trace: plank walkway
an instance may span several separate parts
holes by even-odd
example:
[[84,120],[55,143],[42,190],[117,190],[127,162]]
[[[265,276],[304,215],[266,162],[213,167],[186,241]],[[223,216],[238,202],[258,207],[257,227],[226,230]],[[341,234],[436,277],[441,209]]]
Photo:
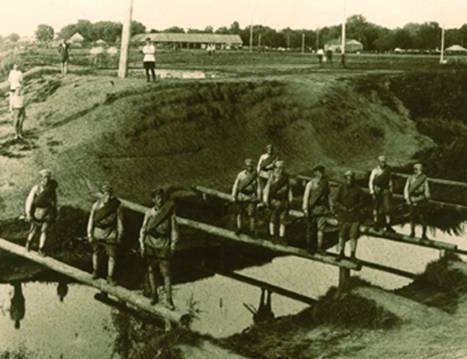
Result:
[[4,250],[15,255],[28,259],[52,270],[74,279],[80,282],[96,288],[102,292],[111,295],[148,313],[160,318],[166,319],[177,324],[183,324],[188,322],[190,318],[189,314],[176,311],[172,311],[159,304],[151,305],[149,299],[120,286],[114,286],[109,284],[103,279],[93,279],[91,274],[74,267],[61,262],[51,257],[43,257],[32,251],[28,251],[23,247],[12,243],[4,239],[0,239],[0,249]]

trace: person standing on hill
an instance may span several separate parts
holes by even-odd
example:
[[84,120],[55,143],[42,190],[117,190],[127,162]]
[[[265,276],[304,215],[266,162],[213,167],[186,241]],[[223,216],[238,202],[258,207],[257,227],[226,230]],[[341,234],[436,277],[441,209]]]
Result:
[[279,242],[282,244],[286,244],[285,238],[286,226],[286,221],[290,205],[293,199],[293,195],[289,175],[285,170],[284,161],[276,161],[274,170],[269,178],[265,188],[264,199],[266,205],[271,211],[269,227],[269,234],[274,240],[277,232],[279,236]]
[[338,216],[339,228],[338,259],[340,260],[344,258],[345,246],[346,241],[350,240],[351,257],[354,261],[356,258],[357,243],[359,236],[359,230],[361,218],[361,214],[360,212],[365,203],[365,198],[364,193],[360,187],[355,182],[355,174],[351,171],[347,171],[345,174],[345,182],[339,189],[335,201],[335,205]]
[[387,164],[385,156],[378,156],[378,166],[372,170],[369,179],[369,191],[373,201],[373,216],[375,229],[378,229],[381,221],[380,217],[384,216],[386,231],[395,232],[391,226],[391,219],[390,215],[391,209],[391,202],[393,189],[392,174],[391,169]]
[[323,241],[324,243],[324,232],[327,222],[326,216],[330,214],[332,207],[329,194],[330,194],[329,182],[325,176],[325,167],[320,165],[314,168],[313,173],[313,178],[306,184],[303,200],[303,211],[305,215],[306,227],[306,238],[308,250],[312,252],[314,247],[312,243],[312,228],[315,224],[317,227],[317,245],[316,245],[318,253],[324,254]]
[[236,209],[237,213],[237,234],[240,234],[244,230],[243,226],[243,222],[245,215],[249,218],[249,226],[250,234],[254,236],[255,234],[255,219],[256,203],[261,196],[258,184],[258,175],[255,169],[254,163],[252,159],[245,159],[245,169],[238,174],[234,183],[232,191],[232,196],[237,207]]
[[13,108],[12,99],[18,87],[22,87],[23,83],[23,74],[20,69],[19,69],[17,64],[14,64],[13,67],[9,73],[8,80],[9,85],[10,89],[9,96],[9,111],[12,112]]
[[151,72],[153,82],[154,81],[156,81],[155,68],[155,55],[156,49],[150,38],[146,38],[146,43],[142,51],[144,55],[143,62],[144,67],[146,75],[147,82],[150,82],[150,74]]
[[428,179],[423,170],[423,165],[417,162],[414,166],[414,174],[407,179],[404,190],[404,198],[409,206],[410,207],[411,229],[410,236],[415,238],[415,224],[418,218],[422,225],[422,239],[428,240],[426,232],[427,232],[427,222],[426,213],[428,204],[431,197]]
[[170,265],[171,258],[175,250],[176,244],[178,240],[178,230],[176,229],[177,223],[175,217],[175,209],[173,201],[166,200],[166,192],[162,189],[156,189],[152,194],[153,207],[146,212],[140,233],[139,240],[141,253],[142,257],[147,257],[149,264],[149,279],[152,297],[151,304],[155,304],[159,301],[157,289],[156,272],[158,267],[163,278],[165,290],[165,305],[172,310],[175,308],[173,304]]
[[61,70],[62,76],[66,76],[68,72],[69,54],[70,46],[64,38],[58,47],[58,51],[60,55],[61,63]]
[[266,147],[266,153],[262,154],[259,159],[257,167],[257,172],[259,177],[259,181],[258,183],[260,191],[262,192],[270,176],[274,169],[275,162],[279,159],[272,144],[268,144]]
[[99,259],[100,251],[104,249],[108,257],[107,280],[110,284],[115,285],[115,270],[116,264],[117,248],[121,240],[123,233],[123,225],[121,205],[120,201],[114,196],[113,190],[110,185],[103,185],[101,188],[101,198],[93,204],[89,218],[87,229],[88,240],[92,244],[93,250],[93,280],[98,278]]
[[44,169],[39,172],[40,176],[40,182],[32,188],[27,198],[25,207],[26,217],[27,221],[31,223],[31,227],[26,244],[26,248],[29,252],[32,241],[37,234],[40,233],[39,246],[38,253],[43,256],[45,255],[44,249],[50,228],[57,216],[57,197],[56,190],[58,186],[57,182],[52,177],[51,171],[47,169]]
[[14,120],[13,119],[15,130],[15,139],[24,139],[23,132],[23,124],[26,117],[26,112],[22,86],[17,86],[15,92],[11,98],[11,104],[13,112],[13,116]]

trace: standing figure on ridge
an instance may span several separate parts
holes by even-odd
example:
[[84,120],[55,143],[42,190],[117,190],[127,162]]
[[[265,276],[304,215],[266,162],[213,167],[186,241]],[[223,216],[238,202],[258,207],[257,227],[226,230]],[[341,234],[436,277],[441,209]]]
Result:
[[155,55],[156,49],[154,45],[151,41],[150,37],[146,38],[146,43],[142,51],[144,55],[143,62],[144,67],[146,75],[147,82],[150,82],[150,73],[152,76],[152,80],[156,82],[155,67],[155,61],[156,63]]
[[93,266],[93,278],[98,279],[99,262],[100,252],[105,250],[108,259],[107,276],[107,280],[111,285],[116,285],[115,277],[115,273],[117,252],[117,248],[121,241],[123,233],[123,225],[121,203],[114,195],[112,187],[106,184],[102,186],[100,191],[101,197],[93,204],[89,218],[87,229],[88,239],[93,248],[93,254],[92,258]]
[[373,200],[373,216],[375,229],[378,229],[382,218],[380,217],[384,217],[386,231],[395,232],[391,226],[391,219],[390,215],[391,211],[391,202],[393,190],[392,173],[391,169],[387,164],[385,156],[378,156],[378,166],[372,170],[369,179],[369,191]]
[[25,248],[30,251],[32,241],[37,234],[40,234],[38,253],[43,256],[45,255],[44,249],[50,228],[57,216],[57,197],[56,190],[58,186],[57,182],[52,177],[51,171],[47,169],[44,169],[39,172],[40,176],[40,182],[32,188],[27,198],[25,206],[26,219],[31,225]]
[[269,178],[264,191],[264,200],[266,205],[271,211],[269,227],[269,235],[275,240],[278,233],[280,243],[285,244],[286,221],[291,203],[293,199],[293,195],[289,175],[285,170],[284,161],[275,161],[275,167]]
[[410,209],[411,229],[410,236],[415,238],[415,225],[417,220],[420,220],[422,227],[422,239],[427,240],[427,221],[426,214],[428,203],[431,197],[429,184],[428,182],[428,178],[423,170],[423,165],[417,162],[414,166],[414,174],[407,179],[404,190],[404,198]]
[[[329,183],[325,175],[325,170],[324,166],[318,166],[313,169],[313,177],[306,185],[303,199],[302,208],[305,215],[306,227],[306,233],[307,249],[312,253],[316,247],[319,254],[324,254],[323,242],[324,236],[324,231],[327,221],[327,217],[332,211],[332,204],[330,200],[330,192]],[[317,227],[317,241],[316,245],[313,245],[312,240],[312,228],[315,224]]]
[[64,38],[60,44],[59,43],[58,51],[60,55],[61,63],[61,72],[62,76],[66,76],[68,72],[69,56],[70,45],[69,45],[65,39]]
[[261,197],[260,188],[258,184],[258,175],[255,169],[254,163],[252,159],[245,159],[245,169],[238,174],[234,183],[232,191],[232,196],[236,205],[237,218],[236,222],[237,226],[236,230],[238,234],[244,232],[244,216],[248,217],[249,221],[249,228],[251,236],[255,236],[255,214],[257,202]]
[[277,154],[276,154],[273,146],[270,144],[266,146],[266,153],[262,154],[259,159],[257,167],[257,170],[259,178],[259,184],[260,190],[263,195],[264,188],[269,178],[271,173],[273,172],[275,163],[277,162],[278,158]]

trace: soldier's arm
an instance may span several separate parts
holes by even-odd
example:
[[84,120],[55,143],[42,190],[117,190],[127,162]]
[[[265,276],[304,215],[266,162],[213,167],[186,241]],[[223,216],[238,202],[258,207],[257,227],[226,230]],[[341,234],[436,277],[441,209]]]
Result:
[[94,230],[94,217],[97,204],[98,203],[94,203],[91,209],[90,215],[89,216],[87,228],[87,232],[88,240],[91,241],[93,240]]
[[292,203],[293,201],[293,193],[292,186],[290,181],[289,179],[288,188],[288,199],[289,203]]
[[429,199],[431,198],[430,185],[429,187],[429,182],[428,178],[425,182],[424,187],[424,193],[426,198]]
[[25,213],[28,218],[30,218],[32,215],[32,209],[35,197],[36,197],[37,192],[38,188],[36,184],[31,190],[26,200],[25,207]]
[[269,204],[270,198],[269,199],[270,195],[271,178],[270,176],[266,184],[264,191],[264,200],[266,204]]
[[309,181],[306,186],[305,189],[302,204],[302,208],[304,212],[307,212],[309,207],[309,199],[311,191],[311,181]]
[[239,183],[240,175],[237,175],[237,176],[232,189],[232,197],[234,201],[237,200],[238,192]]
[[257,173],[260,173],[261,169],[261,166],[264,159],[263,156],[260,156],[257,166]]
[[374,193],[374,184],[375,172],[376,171],[372,170],[370,175],[369,180],[368,186],[370,194],[373,195]]
[[144,239],[146,235],[147,231],[147,225],[149,218],[150,215],[149,210],[148,210],[145,215],[140,231],[139,241],[141,246],[143,245]]
[[391,172],[390,174],[389,185],[389,189],[392,194],[394,189],[393,177]]
[[176,216],[174,211],[171,216],[171,245],[170,243],[172,253],[174,252],[179,239],[179,231],[178,224],[176,220]]
[[410,204],[410,196],[409,191],[410,181],[410,177],[409,177],[406,182],[404,189],[404,198],[406,201],[406,202]]
[[123,211],[121,207],[122,206],[120,206],[117,211],[117,228],[118,236],[117,238],[119,243],[121,241],[123,234],[124,229],[123,224]]
[[340,187],[339,188],[337,194],[335,198],[335,206],[337,210],[339,210],[344,211],[348,209],[343,205],[343,204],[341,200],[343,188],[342,186]]

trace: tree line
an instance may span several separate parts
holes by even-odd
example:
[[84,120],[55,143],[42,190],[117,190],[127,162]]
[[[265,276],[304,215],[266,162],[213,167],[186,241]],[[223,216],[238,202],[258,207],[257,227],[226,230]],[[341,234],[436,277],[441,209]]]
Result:
[[[438,22],[410,23],[401,28],[393,29],[386,28],[370,22],[363,15],[352,15],[347,22],[347,37],[361,42],[366,51],[388,51],[397,48],[404,49],[433,50],[440,48],[441,28]],[[300,48],[302,44],[302,38],[304,33],[306,47],[316,49],[331,40],[338,39],[341,33],[341,24],[317,29],[296,29],[288,28],[277,30],[267,26],[259,25],[253,25],[254,40],[253,45],[273,48]],[[87,42],[94,42],[101,39],[109,43],[118,42],[122,31],[122,24],[118,22],[106,21],[101,21],[93,23],[87,20],[79,20],[75,23],[67,25],[57,33],[60,38],[69,39],[74,33],[80,33]],[[154,29],[148,30],[142,22],[132,21],[131,36],[147,32],[154,33],[162,32],[183,33],[202,33],[235,34],[240,36],[245,44],[249,44],[250,38],[250,26],[242,28],[236,20],[228,27],[224,26],[214,30],[213,26],[208,26],[204,29],[186,29],[176,26],[161,30]],[[467,23],[458,29],[446,29],[446,46],[457,44],[467,47]],[[55,35],[53,27],[42,23],[37,29],[35,34],[38,41],[45,42],[51,41]],[[10,34],[7,38],[14,43],[20,38],[17,34]]]

